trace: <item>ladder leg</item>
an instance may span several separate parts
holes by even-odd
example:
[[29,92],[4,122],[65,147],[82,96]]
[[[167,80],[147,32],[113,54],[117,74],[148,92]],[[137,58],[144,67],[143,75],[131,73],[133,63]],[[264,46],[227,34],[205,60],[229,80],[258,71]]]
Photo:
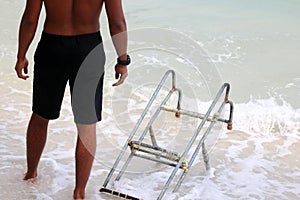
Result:
[[156,147],[158,146],[153,130],[152,125],[150,125],[149,130],[150,135],[153,146],[157,146]]
[[203,158],[205,165],[206,170],[209,171],[210,169],[209,156],[207,150],[205,146],[205,144],[203,141],[202,146],[202,152]]

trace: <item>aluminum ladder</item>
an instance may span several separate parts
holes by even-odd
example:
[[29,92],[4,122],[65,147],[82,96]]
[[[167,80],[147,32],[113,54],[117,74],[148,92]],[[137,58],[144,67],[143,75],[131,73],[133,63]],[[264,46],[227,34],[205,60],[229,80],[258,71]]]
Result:
[[[168,70],[158,85],[151,98],[132,131],[125,143],[114,164],[106,178],[102,186],[99,190],[100,192],[107,193],[120,198],[136,200],[139,198],[112,190],[107,187],[113,176],[116,171],[117,167],[124,156],[126,149],[129,148],[131,152],[115,178],[115,181],[119,181],[126,170],[127,167],[134,156],[153,161],[174,167],[174,168],[156,200],[162,199],[178,171],[180,169],[182,169],[182,173],[179,178],[173,190],[174,193],[178,190],[194,161],[201,148],[206,170],[210,170],[209,157],[205,145],[205,140],[212,129],[216,122],[222,122],[227,124],[227,129],[232,130],[233,104],[228,98],[230,89],[230,85],[228,83],[224,83],[219,90],[213,101],[205,114],[202,114],[197,112],[185,110],[181,108],[182,93],[180,89],[176,88],[175,84],[176,80],[176,76],[174,70]],[[180,117],[180,115],[184,115],[201,119],[201,121],[189,142],[181,154],[171,151],[169,151],[158,146],[153,132],[152,125],[161,111],[174,112],[176,117]],[[172,75],[172,87],[169,92],[160,104],[150,119],[144,130],[137,141],[132,140],[136,134],[149,109],[153,103],[159,92],[165,83],[169,75]],[[189,153],[193,144],[198,137],[202,129],[207,121],[209,124],[198,143],[191,157],[187,159]],[[167,107],[166,103],[176,91],[178,94],[178,99],[176,108]],[[230,107],[228,119],[220,118],[219,114],[227,103]],[[212,112],[224,92],[225,92],[224,100],[216,111],[212,116]],[[152,144],[143,143],[143,140],[149,131],[152,143]]]

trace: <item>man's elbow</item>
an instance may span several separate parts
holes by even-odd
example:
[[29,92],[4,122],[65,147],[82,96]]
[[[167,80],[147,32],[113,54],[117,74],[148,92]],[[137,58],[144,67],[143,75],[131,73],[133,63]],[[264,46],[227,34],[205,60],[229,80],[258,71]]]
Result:
[[30,15],[25,13],[22,18],[22,24],[29,26],[36,25],[38,24],[38,16],[36,16]]
[[123,19],[123,20],[111,22],[109,24],[110,31],[111,35],[115,35],[126,31],[127,30],[126,23],[125,19]]
[[24,25],[29,26],[34,26],[38,24],[38,22],[34,20],[30,19],[24,19],[23,22]]

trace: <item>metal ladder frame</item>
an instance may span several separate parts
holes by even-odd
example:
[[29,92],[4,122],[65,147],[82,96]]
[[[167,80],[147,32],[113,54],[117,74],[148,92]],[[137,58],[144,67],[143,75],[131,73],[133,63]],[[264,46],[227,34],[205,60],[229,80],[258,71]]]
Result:
[[[230,89],[229,83],[224,83],[219,90],[216,96],[205,114],[181,109],[182,91],[175,86],[176,80],[176,76],[174,70],[168,70],[163,77],[153,94],[144,110],[124,145],[114,164],[106,178],[102,186],[98,191],[111,194],[126,199],[140,199],[135,197],[109,189],[107,186],[124,155],[127,147],[131,147],[131,152],[114,181],[119,181],[134,155],[135,156],[168,165],[174,167],[172,172],[159,195],[157,199],[162,199],[180,167],[183,171],[176,184],[173,192],[177,191],[181,185],[187,173],[189,168],[193,163],[201,148],[202,148],[202,152],[206,170],[210,170],[209,157],[204,142],[214,125],[217,121],[227,123],[227,130],[232,130],[233,104],[228,98]],[[180,156],[177,153],[168,151],[159,147],[158,147],[152,128],[153,123],[162,110],[170,112],[174,112],[176,117],[180,117],[180,114],[202,119],[195,132]],[[159,92],[170,74],[172,75],[172,88],[156,110],[137,141],[132,141],[132,140]],[[211,122],[199,141],[197,146],[189,160],[186,157],[206,122]],[[170,108],[165,105],[175,91],[178,93],[177,109]],[[219,115],[226,104],[230,104],[229,118],[227,119],[220,118]],[[225,90],[225,96],[224,100],[217,110],[217,111],[213,116],[211,113],[219,100]],[[142,142],[148,131],[150,133],[152,145],[142,143]],[[150,156],[137,153],[140,151],[150,154]]]

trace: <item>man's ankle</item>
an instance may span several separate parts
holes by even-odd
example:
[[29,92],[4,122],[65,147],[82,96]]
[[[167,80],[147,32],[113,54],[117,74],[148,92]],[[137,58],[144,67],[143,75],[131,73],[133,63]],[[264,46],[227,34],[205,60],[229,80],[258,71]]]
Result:
[[37,176],[37,172],[26,172],[24,176],[23,180],[35,179]]
[[78,189],[75,188],[73,195],[74,200],[80,200],[85,198],[85,191],[81,189],[82,190]]

